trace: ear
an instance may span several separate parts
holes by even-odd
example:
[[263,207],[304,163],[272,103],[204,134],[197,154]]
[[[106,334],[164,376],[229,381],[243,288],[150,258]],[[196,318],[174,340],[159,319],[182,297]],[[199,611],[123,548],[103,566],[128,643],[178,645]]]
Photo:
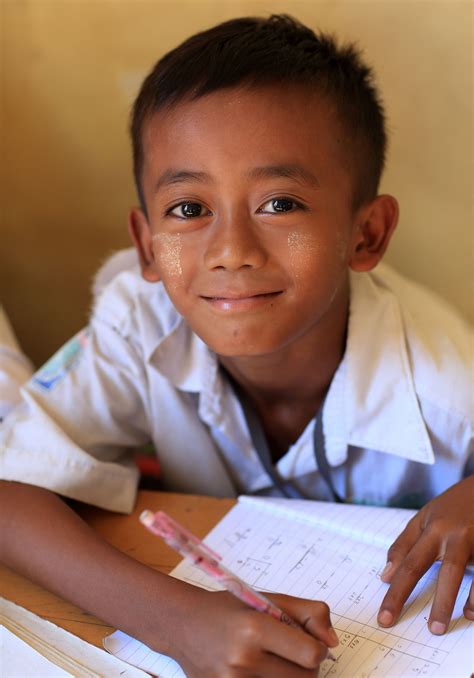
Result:
[[358,212],[354,221],[355,227],[352,239],[351,254],[349,262],[351,269],[357,272],[370,271],[377,265],[383,256],[392,236],[397,224],[399,211],[396,199],[389,195],[380,195],[368,204],[364,205]]
[[141,268],[142,276],[147,282],[158,282],[161,278],[156,262],[153,247],[153,242],[149,224],[146,216],[142,209],[135,207],[130,210],[128,217],[128,229],[133,242],[138,254]]

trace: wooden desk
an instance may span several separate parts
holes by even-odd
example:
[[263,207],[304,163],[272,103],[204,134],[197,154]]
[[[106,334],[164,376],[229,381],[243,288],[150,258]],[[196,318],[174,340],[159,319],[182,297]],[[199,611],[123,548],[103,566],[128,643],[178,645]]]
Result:
[[[86,506],[80,511],[83,518],[108,541],[123,552],[159,571],[169,573],[180,560],[180,556],[167,547],[165,543],[155,537],[139,524],[138,517],[142,510],[146,508],[156,511],[160,509],[166,511],[200,537],[204,537],[235,503],[233,499],[220,499],[172,493],[141,491],[134,511],[129,517]],[[0,595],[12,601],[97,646],[102,648],[102,638],[114,629],[100,620],[8,569],[0,566]]]

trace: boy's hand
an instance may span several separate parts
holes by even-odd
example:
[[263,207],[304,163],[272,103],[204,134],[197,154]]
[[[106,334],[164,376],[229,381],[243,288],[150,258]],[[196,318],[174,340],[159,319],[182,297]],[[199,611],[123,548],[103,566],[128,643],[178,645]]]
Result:
[[[397,621],[405,602],[419,580],[436,560],[442,560],[437,583],[435,595],[428,623],[431,633],[442,634],[447,630],[466,565],[474,560],[474,475],[455,485],[423,507],[409,522],[404,530],[389,549],[387,559],[387,564],[382,575],[382,580],[391,584],[379,610],[378,621],[381,626],[390,626]],[[474,620],[474,589],[472,584],[464,609],[464,615],[467,619]]]
[[75,514],[59,497],[44,489],[24,484],[0,480],[0,559],[8,566],[101,618],[112,626],[119,628],[156,650],[175,657],[189,677],[224,678],[231,676],[255,676],[273,678],[288,678],[302,676],[316,676],[319,664],[327,655],[327,647],[338,645],[337,637],[331,627],[328,608],[325,604],[286,596],[271,596],[275,603],[301,624],[304,630],[292,628],[266,614],[251,609],[227,592],[212,593],[155,571],[119,551],[105,541]]
[[189,678],[201,676],[212,677],[249,676],[275,678],[287,678],[309,676],[313,678],[318,675],[318,667],[327,655],[327,648],[338,644],[337,636],[331,626],[327,604],[280,595],[269,595],[271,599],[301,625],[304,630],[292,628],[268,615],[251,609],[226,592],[212,593],[196,588],[194,604],[177,642],[179,648],[174,655]]

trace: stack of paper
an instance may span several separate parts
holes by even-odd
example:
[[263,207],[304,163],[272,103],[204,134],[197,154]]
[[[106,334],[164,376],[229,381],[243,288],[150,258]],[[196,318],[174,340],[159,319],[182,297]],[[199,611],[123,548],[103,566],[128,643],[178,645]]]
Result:
[[18,606],[0,597],[0,678],[146,678],[147,674],[141,670],[133,667],[47,621]]

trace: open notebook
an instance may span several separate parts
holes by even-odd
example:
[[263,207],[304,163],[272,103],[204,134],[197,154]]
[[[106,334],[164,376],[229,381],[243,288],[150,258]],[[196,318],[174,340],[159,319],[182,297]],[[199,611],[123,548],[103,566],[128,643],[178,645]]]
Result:
[[[438,638],[427,630],[427,619],[439,565],[434,565],[421,580],[408,600],[400,621],[389,631],[377,626],[376,615],[387,586],[379,578],[385,563],[387,549],[414,513],[409,510],[336,504],[311,501],[248,497],[244,496],[208,535],[204,541],[222,556],[224,564],[258,590],[279,592],[301,597],[326,601],[330,605],[332,622],[340,638],[340,645],[332,651],[338,662],[323,662],[319,676],[362,678],[420,676],[442,676],[446,678],[468,678],[474,670],[474,624],[463,617],[462,610],[470,585],[469,572],[464,578],[448,633]],[[165,678],[185,676],[180,667],[170,658],[153,652],[137,641],[118,631],[104,640],[105,647],[112,653],[152,674]],[[183,560],[173,571],[171,575],[208,589],[217,589],[215,582]]]

